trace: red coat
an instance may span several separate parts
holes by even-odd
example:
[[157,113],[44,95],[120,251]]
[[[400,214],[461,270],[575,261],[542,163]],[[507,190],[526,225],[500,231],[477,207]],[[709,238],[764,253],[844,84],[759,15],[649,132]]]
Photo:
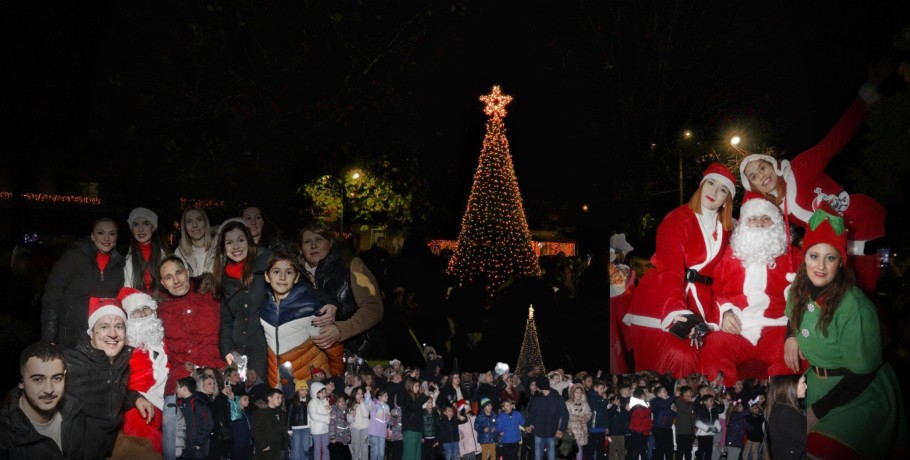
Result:
[[191,375],[183,366],[187,361],[195,365],[220,369],[227,365],[219,352],[220,303],[207,294],[199,294],[192,290],[183,297],[170,299],[160,304],[158,310],[159,317],[163,322],[171,370],[165,390],[165,394],[174,394],[176,390],[176,380]]
[[769,326],[785,326],[786,291],[789,287],[791,282],[788,277],[792,278],[802,262],[802,252],[797,248],[792,246],[790,252],[777,257],[772,264],[764,265],[753,263],[747,268],[740,259],[734,258],[732,248],[728,246],[714,271],[714,291],[717,308],[712,310],[712,316],[706,320],[710,323],[720,324],[723,314],[729,310],[736,311],[742,322],[742,336],[756,346],[761,334],[762,328]]
[[[711,311],[714,307],[712,288],[702,283],[688,283],[685,277],[687,268],[695,268],[701,276],[712,277],[717,263],[728,242],[729,234],[718,221],[713,231],[703,232],[696,215],[686,204],[670,212],[663,220],[657,230],[656,250],[651,260],[654,268],[645,274],[636,290],[623,323],[651,328],[665,330],[671,325],[674,316],[691,312],[697,313],[704,318],[715,317]],[[707,242],[710,238],[714,249],[709,254]]]
[[646,435],[650,435],[652,430],[652,414],[650,408],[643,406],[636,406],[630,410],[630,419],[629,430]]
[[826,200],[838,211],[844,215],[847,228],[850,230],[849,241],[866,241],[882,237],[885,233],[885,210],[882,205],[867,195],[861,194],[850,194],[824,172],[829,163],[853,137],[857,129],[864,122],[867,111],[866,104],[861,98],[857,98],[822,141],[796,156],[792,161],[784,160],[780,162],[780,172],[787,185],[787,198],[782,206],[790,221],[805,228],[809,219],[821,200]]

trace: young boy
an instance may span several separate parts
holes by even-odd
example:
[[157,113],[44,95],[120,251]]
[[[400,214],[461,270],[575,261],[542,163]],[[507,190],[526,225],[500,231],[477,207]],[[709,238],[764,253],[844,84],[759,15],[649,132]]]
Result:
[[652,414],[650,409],[644,401],[645,391],[639,388],[632,393],[632,397],[636,400],[630,408],[630,424],[629,426],[630,434],[628,450],[628,458],[634,460],[648,460],[647,449],[648,438],[652,430]]
[[456,418],[454,406],[448,405],[443,408],[443,415],[439,422],[437,432],[439,441],[443,447],[445,460],[458,460],[459,456],[459,440],[460,438],[459,425],[464,423],[468,420],[460,414]]
[[676,430],[676,443],[677,459],[691,460],[695,437],[694,392],[690,386],[685,385],[680,387],[676,394],[677,398],[675,402],[676,410],[676,417],[674,421],[674,425]]
[[250,401],[249,396],[245,393],[235,394],[236,410],[234,406],[231,407],[231,427],[234,450],[233,459],[238,460],[244,460],[251,459],[253,448],[251,423],[246,411],[249,406]]
[[610,444],[608,449],[610,460],[621,460],[626,458],[626,449],[625,440],[629,433],[630,418],[629,411],[629,402],[631,394],[631,386],[629,382],[624,380],[619,383],[619,394],[612,397],[609,401],[608,410],[611,423],[609,433]]
[[667,459],[672,460],[673,456],[673,422],[675,415],[672,406],[676,399],[676,396],[670,396],[666,388],[659,385],[655,389],[655,397],[649,402],[653,417],[653,432],[655,440],[655,448],[653,458],[656,460],[662,460]]
[[510,400],[504,399],[501,404],[502,409],[496,419],[496,430],[499,435],[499,441],[501,445],[499,448],[498,456],[505,460],[518,460],[519,452],[519,444],[522,439],[521,429],[525,423],[524,419],[521,413],[514,410],[514,403]]
[[183,451],[182,458],[208,458],[209,440],[214,426],[208,402],[197,397],[195,392],[196,388],[196,381],[191,377],[185,377],[177,380],[177,397],[182,399],[181,409],[186,423],[186,445]]
[[481,406],[481,413],[476,418],[474,424],[476,430],[478,434],[478,441],[481,446],[481,460],[496,460],[496,444],[498,440],[498,433],[496,429],[496,419],[493,413],[493,407],[490,399],[483,397],[480,402]]

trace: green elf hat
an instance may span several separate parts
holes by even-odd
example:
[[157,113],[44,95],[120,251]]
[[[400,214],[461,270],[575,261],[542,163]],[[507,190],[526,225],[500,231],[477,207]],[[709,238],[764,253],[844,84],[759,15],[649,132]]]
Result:
[[802,247],[804,252],[809,250],[812,246],[823,243],[829,244],[839,251],[842,258],[846,258],[847,252],[847,234],[843,217],[831,208],[827,202],[823,202],[809,219],[807,232],[804,238]]

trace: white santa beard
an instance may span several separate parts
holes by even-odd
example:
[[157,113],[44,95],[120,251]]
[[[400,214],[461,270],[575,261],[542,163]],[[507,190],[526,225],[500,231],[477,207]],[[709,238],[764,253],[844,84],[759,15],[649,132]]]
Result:
[[137,348],[156,349],[160,349],[163,344],[164,332],[163,325],[160,319],[153,315],[142,318],[132,318],[127,321],[127,340],[129,345]]
[[730,243],[734,257],[742,261],[745,267],[755,263],[766,265],[772,263],[777,257],[786,252],[787,240],[786,230],[782,221],[776,222],[770,227],[766,228],[758,227],[751,227],[743,220],[734,230]]

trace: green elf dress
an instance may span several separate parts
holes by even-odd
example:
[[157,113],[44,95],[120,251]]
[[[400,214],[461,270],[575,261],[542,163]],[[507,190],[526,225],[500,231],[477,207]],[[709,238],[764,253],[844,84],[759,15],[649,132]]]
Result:
[[[850,448],[857,454],[872,459],[885,459],[897,452],[906,452],[908,428],[897,378],[890,365],[883,362],[881,347],[878,316],[875,307],[859,288],[854,286],[844,296],[824,335],[817,326],[822,308],[814,300],[805,306],[795,306],[788,302],[787,311],[788,317],[792,308],[805,308],[804,317],[796,330],[799,347],[811,366],[807,374],[807,407],[813,407],[819,420],[810,432],[810,456],[812,447],[811,439],[814,433],[829,439],[816,438],[829,446],[822,451],[836,450],[836,444],[827,442],[832,440]],[[837,391],[840,395],[835,403],[823,399],[845,378],[849,379]],[[854,375],[825,376],[825,369],[845,369]],[[854,455],[841,449],[840,453],[848,458]]]

